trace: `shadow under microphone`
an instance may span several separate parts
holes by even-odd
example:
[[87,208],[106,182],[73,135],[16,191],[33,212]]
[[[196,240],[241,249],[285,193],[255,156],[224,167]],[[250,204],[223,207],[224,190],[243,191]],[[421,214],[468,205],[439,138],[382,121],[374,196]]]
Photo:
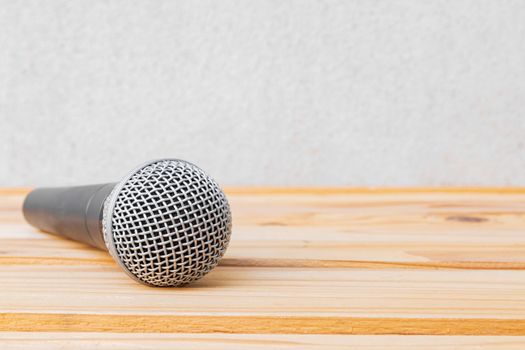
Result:
[[38,188],[28,193],[23,205],[24,216],[28,223],[43,231],[88,244],[97,248],[107,250],[128,275],[138,282],[153,286],[181,286],[201,278],[215,267],[226,251],[230,239],[232,222],[229,204],[224,193],[216,182],[202,170],[189,162],[173,159],[162,159],[149,162],[135,169],[117,183],[72,187]]

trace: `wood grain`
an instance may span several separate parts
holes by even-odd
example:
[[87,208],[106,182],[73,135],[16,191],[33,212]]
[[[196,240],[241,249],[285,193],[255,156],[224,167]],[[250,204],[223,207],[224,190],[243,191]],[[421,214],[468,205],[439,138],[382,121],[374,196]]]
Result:
[[98,332],[143,333],[155,332],[162,333],[218,333],[281,334],[333,334],[382,335],[386,334],[407,335],[489,335],[496,334],[500,335],[521,336],[525,335],[525,320],[478,319],[474,322],[470,319],[394,318],[297,317],[212,316],[120,315],[80,314],[45,314],[41,313],[21,314],[5,313],[0,315],[0,323],[2,331],[45,332]]
[[[0,332],[0,344],[13,344],[25,334],[45,338],[47,334],[59,334],[65,343],[70,335],[86,332],[93,335],[77,335],[79,344],[89,344],[100,337],[118,342],[118,333],[163,333],[160,344],[179,344],[180,337],[169,338],[170,333],[192,334],[183,343],[205,348],[209,341],[195,336],[198,332],[224,347],[239,346],[255,347],[268,342],[291,341],[290,346],[313,347],[323,344],[336,346],[366,344],[381,334],[426,335],[479,335],[471,342],[462,338],[444,337],[443,343],[465,348],[481,345],[491,348],[521,348],[524,338],[492,338],[485,335],[512,336],[525,335],[525,189],[332,189],[286,189],[232,188],[227,190],[234,215],[234,232],[229,250],[218,268],[193,286],[179,289],[148,288],[134,283],[121,272],[107,253],[36,231],[23,222],[20,207],[27,189],[0,189]],[[384,342],[385,348],[403,347],[420,338],[406,337],[406,343]],[[440,345],[429,340],[426,347]],[[4,343],[2,334],[11,337]],[[354,335],[377,335],[370,338]]]
[[21,349],[26,350],[41,349],[84,349],[88,350],[141,349],[170,350],[179,348],[191,350],[200,349],[214,349],[245,350],[274,348],[279,349],[353,349],[376,350],[380,349],[397,350],[415,349],[438,350],[449,349],[460,350],[485,349],[500,350],[522,350],[525,346],[525,337],[511,336],[502,336],[498,337],[480,336],[475,337],[467,336],[380,336],[314,335],[250,334],[226,334],[222,333],[208,334],[189,334],[185,333],[169,334],[158,334],[144,333],[140,334],[98,333],[53,332],[31,333],[22,332],[10,333],[5,332],[0,334],[2,349]]
[[143,287],[132,281],[115,266],[78,265],[72,266],[60,265],[40,266],[19,265],[1,267],[0,313],[35,313],[136,315],[211,316],[325,317],[448,318],[462,318],[521,319],[525,313],[525,271],[467,271],[455,270],[365,269],[239,268],[220,267],[194,285],[174,290]]

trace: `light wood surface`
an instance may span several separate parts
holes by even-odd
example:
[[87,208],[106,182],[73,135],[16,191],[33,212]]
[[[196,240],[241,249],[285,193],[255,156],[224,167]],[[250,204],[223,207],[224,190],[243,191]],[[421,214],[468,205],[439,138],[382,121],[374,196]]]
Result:
[[384,349],[391,350],[411,350],[415,349],[430,350],[444,350],[448,349],[461,350],[523,350],[525,346],[525,341],[522,337],[502,336],[479,336],[475,337],[467,336],[394,336],[328,335],[230,334],[219,333],[211,334],[170,334],[95,333],[31,333],[18,332],[14,333],[0,333],[0,337],[3,349],[37,350],[58,349],[92,350],[139,349],[171,350],[176,349],[192,350],[201,349],[209,350],[214,349],[244,350],[289,349],[325,349],[330,350],[353,349],[376,350]]
[[128,348],[138,344],[142,348],[259,348],[271,346],[283,348],[343,348],[347,347],[400,349],[410,347],[432,349],[458,348],[517,349],[525,346],[525,297],[525,189],[293,189],[227,188],[234,216],[234,229],[230,247],[219,267],[199,282],[189,287],[176,289],[149,288],[134,283],[116,266],[107,253],[36,231],[24,222],[20,208],[27,189],[0,189],[0,348],[55,348],[75,344],[74,348]]

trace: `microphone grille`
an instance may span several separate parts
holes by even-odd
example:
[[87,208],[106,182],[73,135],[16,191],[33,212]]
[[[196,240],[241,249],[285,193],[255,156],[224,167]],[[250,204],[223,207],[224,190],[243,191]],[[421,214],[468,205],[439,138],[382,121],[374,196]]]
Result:
[[196,165],[180,160],[165,159],[147,163],[133,172],[118,184],[105,202],[102,221],[105,240],[111,254],[131,277],[145,284],[157,286],[179,286],[189,283],[202,277],[217,265],[227,248],[230,239],[232,222],[230,208],[225,195],[216,182]]

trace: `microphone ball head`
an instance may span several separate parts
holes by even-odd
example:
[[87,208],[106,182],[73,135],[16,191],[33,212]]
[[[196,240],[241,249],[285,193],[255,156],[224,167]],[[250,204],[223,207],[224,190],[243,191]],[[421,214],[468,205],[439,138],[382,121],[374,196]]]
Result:
[[147,163],[135,169],[116,185],[104,202],[102,225],[105,243],[111,255],[130,277],[141,283],[152,286],[168,287],[185,285],[201,278],[214,268],[226,251],[230,239],[232,222],[230,207],[225,195],[216,182],[202,170],[193,164],[181,160],[171,159],[163,159]]

